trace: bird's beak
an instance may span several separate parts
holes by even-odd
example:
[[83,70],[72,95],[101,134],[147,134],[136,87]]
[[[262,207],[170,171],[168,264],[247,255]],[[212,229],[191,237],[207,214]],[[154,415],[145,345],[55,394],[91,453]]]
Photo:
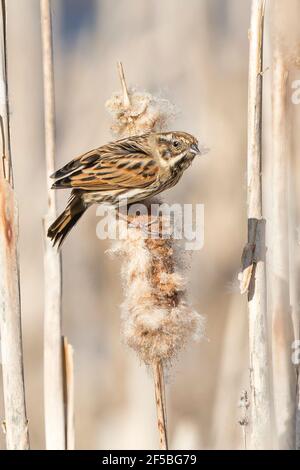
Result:
[[202,156],[209,152],[210,149],[207,147],[203,145],[200,145],[200,150],[198,144],[195,144],[195,143],[190,146],[190,150],[192,154],[197,155],[197,154]]
[[195,143],[190,146],[190,150],[193,154],[197,155],[195,154],[201,154],[201,152],[197,144],[195,144]]

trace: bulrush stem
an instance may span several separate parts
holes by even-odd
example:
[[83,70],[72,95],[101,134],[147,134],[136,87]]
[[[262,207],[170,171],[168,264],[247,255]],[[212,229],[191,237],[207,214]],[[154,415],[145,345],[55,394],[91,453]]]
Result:
[[[153,374],[155,390],[158,429],[159,433],[160,449],[164,450],[168,450],[167,435],[166,417],[165,396],[165,392],[164,375],[162,362],[159,360],[153,362]],[[129,95],[122,63],[118,62],[118,67],[119,75],[121,83],[123,95],[123,103],[125,108],[129,108],[131,104],[130,102]]]
[[[192,339],[201,337],[204,329],[203,318],[191,308],[187,298],[185,276],[182,270],[184,250],[174,239],[171,232],[167,237],[164,229],[171,226],[170,214],[163,214],[161,200],[152,198],[143,201],[143,210],[134,212],[135,206],[131,205],[126,218],[127,223],[119,221],[118,226],[119,239],[114,245],[111,252],[123,257],[122,274],[125,298],[121,308],[122,331],[126,344],[130,346],[144,363],[152,369],[155,389],[156,407],[160,446],[161,451],[168,449],[165,397],[164,370],[166,364],[170,365],[177,355]],[[122,93],[115,93],[106,105],[114,116],[113,131],[122,138],[146,132],[153,132],[159,129],[166,129],[166,123],[172,113],[172,107],[166,105],[166,100],[160,100],[145,92],[131,92],[129,98],[122,64],[117,64],[122,86]],[[159,211],[155,214],[155,207]]]
[[121,83],[123,95],[123,99],[124,107],[129,107],[131,103],[130,104],[130,100],[127,86],[125,78],[123,66],[121,62],[119,62],[117,63],[119,75]]
[[157,421],[159,436],[160,450],[168,450],[167,427],[166,409],[165,402],[165,394],[164,375],[163,366],[161,361],[154,362],[152,367],[153,371],[153,375],[155,387],[156,410],[157,412]]

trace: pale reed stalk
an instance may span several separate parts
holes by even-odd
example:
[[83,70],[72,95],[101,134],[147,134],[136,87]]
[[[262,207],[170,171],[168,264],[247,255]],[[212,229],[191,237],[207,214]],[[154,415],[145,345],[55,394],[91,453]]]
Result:
[[55,107],[52,32],[50,0],[41,0],[40,4],[41,10],[41,20],[43,63],[44,87],[45,138],[46,167],[47,175],[47,190],[48,210],[44,220],[44,265],[45,287],[44,314],[44,403],[46,446],[47,450],[64,450],[66,446],[64,398],[63,363],[62,319],[61,302],[62,294],[61,261],[60,254],[53,246],[47,235],[48,228],[57,216],[55,192],[51,190],[51,184],[50,175],[55,171]]
[[12,167],[9,116],[9,104],[7,66],[6,21],[6,2],[2,0],[0,4],[0,52],[1,56],[0,63],[0,104],[2,151],[2,167],[0,171],[0,322],[2,365],[5,420],[4,426],[6,434],[6,445],[8,450],[24,450],[29,449],[29,437],[26,411],[23,360],[21,321],[20,288],[18,246],[18,209],[14,191]]
[[248,292],[249,332],[250,386],[250,408],[251,418],[250,422],[251,436],[250,447],[254,449],[265,449],[270,447],[270,424],[271,414],[270,407],[271,403],[270,394],[268,344],[267,324],[266,291],[265,238],[265,221],[263,217],[262,194],[262,95],[263,73],[263,41],[265,0],[252,0],[251,21],[249,36],[250,45],[249,56],[248,109],[248,144],[247,165],[248,187],[248,241],[243,254],[243,271],[241,279],[241,293]]
[[[293,321],[293,301],[290,283],[292,274],[289,264],[289,244],[290,230],[294,230],[289,225],[289,212],[291,208],[288,202],[288,174],[290,154],[290,134],[289,130],[290,112],[289,88],[288,83],[290,45],[286,42],[289,37],[291,24],[283,14],[286,8],[286,2],[279,0],[272,5],[273,33],[272,125],[272,200],[273,204],[271,216],[272,232],[271,248],[272,252],[271,264],[272,274],[270,281],[270,315],[272,323],[272,349],[275,432],[274,447],[281,450],[292,450],[296,447],[297,374],[295,366],[292,362],[291,350],[295,335]],[[295,7],[294,1],[290,3],[290,7]]]
[[65,392],[66,414],[66,446],[67,450],[75,450],[75,424],[74,401],[74,351],[72,345],[68,341],[66,337],[64,337],[64,345],[65,379]]

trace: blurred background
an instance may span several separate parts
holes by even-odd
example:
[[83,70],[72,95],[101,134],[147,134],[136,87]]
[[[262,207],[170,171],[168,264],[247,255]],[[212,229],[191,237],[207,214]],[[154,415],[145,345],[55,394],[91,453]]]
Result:
[[[115,62],[123,61],[128,84],[170,99],[181,111],[171,128],[192,133],[211,149],[210,153],[195,162],[192,170],[186,172],[179,185],[165,194],[165,201],[187,203],[203,203],[205,207],[205,243],[202,250],[193,253],[189,281],[190,298],[195,308],[207,318],[206,338],[202,342],[191,344],[168,373],[167,399],[170,449],[238,449],[243,447],[243,431],[238,422],[240,417],[239,398],[248,385],[247,326],[246,298],[239,294],[237,279],[241,254],[246,237],[246,156],[248,33],[250,14],[250,0],[118,0],[52,0],[53,10],[57,127],[57,168],[83,152],[110,141],[110,117],[105,108],[105,101],[120,87]],[[76,448],[81,449],[111,449],[158,448],[153,384],[150,373],[121,341],[119,307],[122,300],[119,262],[105,254],[111,243],[96,239],[96,209],[92,207],[68,238],[63,249],[63,331],[75,349]],[[39,0],[9,0],[8,5],[8,33],[12,139],[15,183],[20,208],[20,247],[22,310],[27,401],[32,449],[44,449],[43,394],[43,249],[42,218],[47,209],[44,148],[42,62]],[[68,194],[60,191],[58,208],[63,209]]]

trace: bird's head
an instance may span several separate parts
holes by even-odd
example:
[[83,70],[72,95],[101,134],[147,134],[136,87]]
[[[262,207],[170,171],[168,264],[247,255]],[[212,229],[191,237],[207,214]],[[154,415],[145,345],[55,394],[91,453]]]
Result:
[[195,137],[190,134],[183,132],[173,132],[157,133],[156,136],[156,143],[159,155],[162,160],[171,165],[187,160],[191,162],[195,156],[202,153],[198,145],[198,141]]

